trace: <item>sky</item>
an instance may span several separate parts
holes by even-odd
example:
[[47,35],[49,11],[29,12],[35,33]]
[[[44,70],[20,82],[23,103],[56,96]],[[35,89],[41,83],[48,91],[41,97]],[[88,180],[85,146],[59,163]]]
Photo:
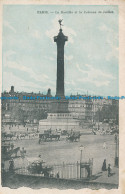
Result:
[[[65,57],[64,55],[65,63],[64,67],[65,69],[65,95],[85,94],[107,96],[118,96],[119,92],[119,76],[118,49],[119,45],[118,38],[118,6],[95,6],[61,5],[4,5],[3,14],[2,63],[2,90],[10,91],[11,84],[15,87],[15,91],[36,92],[47,93],[48,88],[51,88],[52,95],[56,95],[56,81],[57,59],[57,46],[53,39],[53,37],[58,35],[59,29],[58,19],[63,19],[63,32],[65,36],[68,36],[68,40],[65,45]],[[65,13],[71,11],[74,13]],[[37,12],[41,10],[41,14]],[[44,12],[48,10],[48,14]]]

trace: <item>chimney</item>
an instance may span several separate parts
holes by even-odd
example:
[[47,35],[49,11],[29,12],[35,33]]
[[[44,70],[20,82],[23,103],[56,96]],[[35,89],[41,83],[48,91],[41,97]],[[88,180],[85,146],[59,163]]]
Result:
[[47,92],[47,96],[51,96],[51,89],[49,88]]
[[14,86],[11,86],[11,88],[10,92],[13,93],[14,93]]

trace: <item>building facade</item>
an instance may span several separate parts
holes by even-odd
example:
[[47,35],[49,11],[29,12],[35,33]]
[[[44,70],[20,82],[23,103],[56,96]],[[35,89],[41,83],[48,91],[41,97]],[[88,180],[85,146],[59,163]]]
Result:
[[[2,120],[2,123],[6,124],[9,123],[25,123],[29,122],[30,123],[37,122],[42,119],[46,119],[48,115],[53,114],[55,115],[56,111],[55,113],[51,113],[51,105],[53,101],[53,99],[46,99],[46,97],[48,97],[52,98],[52,96],[50,90],[50,88],[46,95],[44,95],[40,93],[33,93],[19,92],[15,92],[13,88],[15,87],[11,88],[10,92],[3,92],[0,97],[8,97],[8,98],[12,97],[16,97],[19,99],[1,99]],[[110,100],[103,98],[105,99],[95,99],[89,100],[81,99],[73,100],[69,99],[68,102],[68,112],[71,113],[72,117],[87,122],[94,122],[94,117],[98,111],[101,111],[104,106],[106,107],[113,106],[118,108],[119,104],[118,100]],[[37,99],[37,96],[41,97],[43,99]],[[31,97],[36,99],[30,99]],[[26,97],[28,98],[26,100],[25,96]]]

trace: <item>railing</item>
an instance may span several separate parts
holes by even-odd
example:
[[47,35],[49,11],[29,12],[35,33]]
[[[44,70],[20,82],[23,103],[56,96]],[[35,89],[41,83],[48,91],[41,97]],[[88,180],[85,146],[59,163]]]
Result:
[[[53,167],[49,175],[49,177],[55,178],[66,179],[83,179],[89,177],[89,179],[92,175],[92,172],[93,160],[89,160],[88,162],[78,163],[80,162],[74,163],[64,163],[63,161],[63,164],[53,164],[52,167]],[[28,171],[27,167],[25,167],[15,170],[16,175],[17,174],[33,176],[37,176],[44,177],[44,175],[42,174],[38,174],[36,173],[34,174]],[[89,173],[88,175],[88,168],[87,170],[88,166],[90,170]]]

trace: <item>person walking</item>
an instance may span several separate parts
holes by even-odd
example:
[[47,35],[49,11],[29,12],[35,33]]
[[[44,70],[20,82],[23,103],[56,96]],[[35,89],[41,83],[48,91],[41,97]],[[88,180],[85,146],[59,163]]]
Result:
[[4,172],[5,164],[3,160],[1,164],[2,172]]
[[57,178],[59,178],[59,172],[57,172]]
[[102,171],[106,171],[107,170],[106,167],[106,159],[104,159],[102,167]]
[[106,149],[107,148],[106,143],[105,141],[103,144],[103,149]]
[[111,165],[109,163],[108,168],[108,177],[110,177],[111,173]]
[[12,160],[9,161],[9,170],[10,172],[14,172],[14,162],[12,157]]

